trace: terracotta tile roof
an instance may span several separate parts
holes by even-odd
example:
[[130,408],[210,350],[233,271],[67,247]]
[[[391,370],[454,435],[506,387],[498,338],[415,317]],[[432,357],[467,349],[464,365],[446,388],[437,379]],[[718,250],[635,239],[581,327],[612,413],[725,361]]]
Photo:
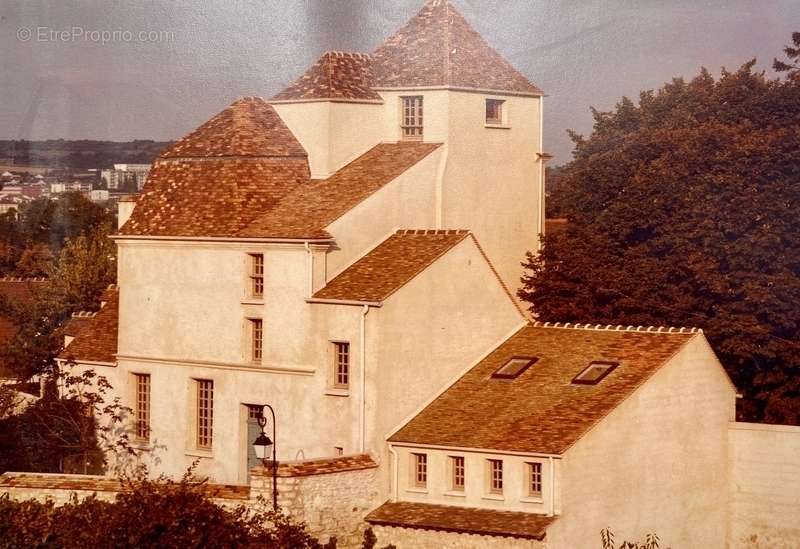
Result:
[[112,286],[104,292],[102,300],[106,303],[89,322],[81,328],[74,340],[62,351],[58,358],[65,360],[73,360],[77,362],[97,362],[115,364],[116,360],[118,337],[118,325],[119,291],[118,287]]
[[512,66],[485,41],[454,8],[448,0],[429,0],[418,14],[396,33],[388,39],[372,54],[374,82],[374,87],[417,87],[440,86],[477,89],[486,89],[537,94],[543,93]]
[[[391,437],[389,441],[538,453],[561,454],[649,378],[695,335],[694,331],[682,333],[660,333],[619,328],[567,328],[543,327],[537,323],[525,326],[493,351]],[[596,385],[575,385],[570,381],[593,361],[611,361],[620,364]],[[495,379],[490,375],[513,357],[537,357],[538,361],[514,379]]]
[[299,78],[284,90],[270,99],[276,101],[315,99],[340,99],[382,101],[381,95],[371,89],[371,61],[368,54],[328,51]]
[[323,288],[314,294],[313,298],[320,299],[347,300],[376,302],[383,301],[425,269],[469,235],[469,230],[399,230],[333,279]]
[[[87,491],[94,492],[120,492],[128,489],[130,485],[113,478],[94,475],[79,475],[36,473],[23,473],[7,472],[0,476],[0,487],[7,488],[19,488],[45,490]],[[239,485],[204,484],[203,489],[209,497],[229,499],[248,499],[250,493],[249,486]]]
[[317,238],[329,236],[324,229],[338,218],[403,173],[441,146],[441,144],[414,142],[379,144],[325,180],[318,180],[299,187],[285,198],[273,209],[254,221],[250,226],[240,232],[239,236],[294,238]]
[[556,517],[523,512],[514,512],[410,502],[387,502],[366,516],[364,520],[374,525],[380,525],[494,536],[502,536],[543,540],[548,526],[555,521]]
[[[7,278],[0,278],[0,298],[8,302],[13,305],[24,305],[33,301],[35,288],[43,284],[45,279],[35,279],[13,278],[5,277]],[[0,313],[0,346],[5,346],[17,335],[19,328],[14,318]],[[0,375],[4,370],[4,366],[0,357]]]
[[161,153],[160,158],[259,157],[307,157],[306,151],[284,123],[274,108],[262,99],[254,97],[245,97],[239,99],[208,121]]
[[96,316],[97,312],[89,312],[83,311],[78,313],[74,313],[64,326],[62,330],[65,336],[77,337],[81,330],[90,325]]
[[[280,462],[276,476],[283,477],[303,477],[345,472],[374,468],[379,466],[369,454],[357,454],[359,455],[344,456],[293,462]],[[252,471],[252,476],[271,476],[272,468],[259,466]]]
[[274,108],[259,98],[242,98],[163,153],[153,167],[130,218],[119,231],[120,235],[232,237],[277,204],[280,200],[299,186],[308,184],[310,172],[305,151],[280,118]]

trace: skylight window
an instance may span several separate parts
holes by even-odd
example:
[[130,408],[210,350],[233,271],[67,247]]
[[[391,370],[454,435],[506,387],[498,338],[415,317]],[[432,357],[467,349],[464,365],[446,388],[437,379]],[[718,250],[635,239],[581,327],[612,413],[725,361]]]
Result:
[[596,385],[617,367],[619,363],[615,362],[593,361],[581,372],[572,380],[572,384]]
[[517,377],[521,374],[537,361],[538,357],[513,357],[491,375],[492,378],[507,379],[513,379]]

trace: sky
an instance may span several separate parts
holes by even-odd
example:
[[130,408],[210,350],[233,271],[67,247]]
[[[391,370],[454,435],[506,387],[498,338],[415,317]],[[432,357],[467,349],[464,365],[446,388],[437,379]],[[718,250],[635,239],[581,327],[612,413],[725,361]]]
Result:
[[[212,0],[200,1],[50,0],[0,0],[0,139],[93,139],[123,141],[134,139],[173,140],[183,136],[242,95],[270,97],[296,78],[326,50],[370,52],[418,11],[424,0]],[[755,56],[758,68],[771,74],[772,61],[800,28],[800,0],[452,0],[459,11],[507,59],[545,92],[545,149],[555,155],[555,165],[570,160],[572,147],[566,129],[588,134],[593,126],[589,106],[608,111],[624,94],[635,99],[641,90],[654,89],[676,76],[693,77],[703,65],[717,75],[722,65],[733,70]]]

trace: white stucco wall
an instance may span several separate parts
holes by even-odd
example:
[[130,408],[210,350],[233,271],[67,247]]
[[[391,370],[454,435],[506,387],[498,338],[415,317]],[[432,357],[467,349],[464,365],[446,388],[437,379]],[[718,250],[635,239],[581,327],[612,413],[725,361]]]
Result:
[[731,500],[730,517],[730,546],[735,548],[764,549],[768,548],[781,549],[796,548],[800,543],[800,427],[743,423],[731,423],[729,431]]
[[698,334],[647,382],[615,409],[564,454],[561,473],[561,518],[548,528],[548,547],[565,548],[600,546],[600,530],[610,526],[618,540],[642,541],[647,533],[658,533],[664,546],[684,549],[726,547],[727,514],[729,495],[727,472],[728,454],[727,429],[734,416],[735,392],[704,337]]
[[[455,449],[422,447],[398,443],[393,445],[398,455],[397,500],[455,506],[525,512],[548,515],[555,509],[555,490],[550,490],[559,484],[559,459],[548,456],[527,455],[504,452],[500,453],[471,451]],[[503,494],[490,493],[487,459],[503,461]],[[539,462],[542,467],[542,497],[531,497],[528,492],[528,463]],[[414,453],[427,454],[428,484],[422,489],[414,484]],[[463,457],[465,466],[465,481],[463,491],[452,490],[452,472],[450,459],[453,455]],[[556,482],[550,483],[550,466]]]

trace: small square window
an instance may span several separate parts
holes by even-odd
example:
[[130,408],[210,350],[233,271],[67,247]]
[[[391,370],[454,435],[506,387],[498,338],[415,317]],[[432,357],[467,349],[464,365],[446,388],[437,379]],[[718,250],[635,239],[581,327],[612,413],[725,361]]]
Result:
[[492,99],[486,99],[486,124],[498,125],[503,124],[503,118],[504,100]]
[[597,384],[609,374],[618,366],[618,362],[593,361],[571,381],[574,384],[593,385]]
[[413,470],[412,473],[413,486],[420,488],[425,488],[427,485],[427,454],[419,453],[411,453]]
[[519,376],[539,359],[536,357],[522,357],[516,356],[511,358],[502,366],[493,373],[491,377],[501,379],[513,379]]
[[539,498],[542,496],[542,464],[538,462],[527,463],[528,471],[528,496]]
[[461,456],[450,456],[451,472],[451,491],[463,491],[465,487],[465,458]]

